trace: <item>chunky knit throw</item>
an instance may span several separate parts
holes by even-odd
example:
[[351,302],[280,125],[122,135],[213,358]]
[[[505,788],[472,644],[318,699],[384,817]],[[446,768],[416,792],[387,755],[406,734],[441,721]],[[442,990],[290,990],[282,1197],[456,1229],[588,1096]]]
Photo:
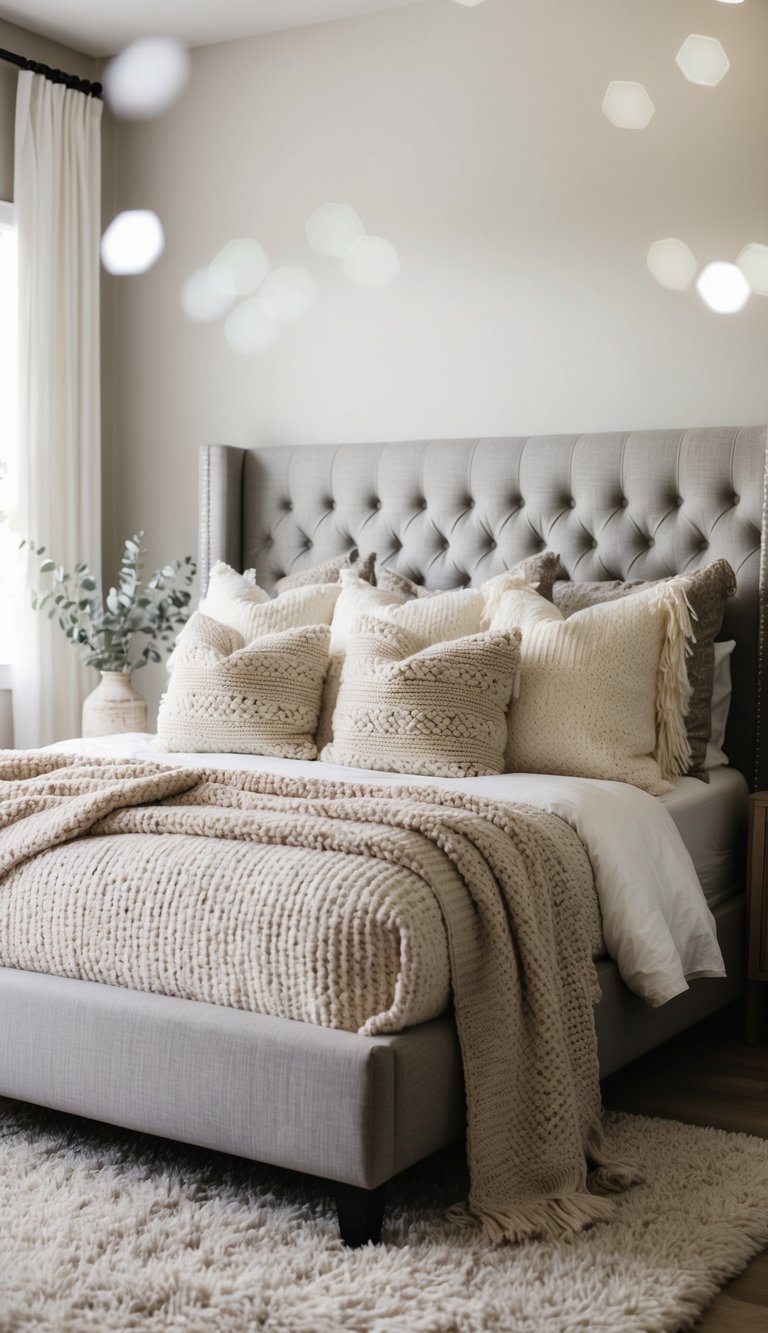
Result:
[[[0,752],[0,876],[28,862],[31,875],[38,854],[84,835],[193,835],[182,842],[190,859],[206,837],[313,851],[321,868],[323,855],[341,853],[381,860],[424,879],[439,905],[447,935],[456,1021],[463,1057],[468,1123],[467,1147],[471,1181],[468,1209],[455,1210],[458,1220],[479,1219],[491,1240],[562,1236],[610,1216],[612,1204],[587,1189],[587,1161],[596,1164],[595,1180],[605,1188],[625,1188],[635,1177],[628,1166],[605,1162],[601,1127],[597,1052],[593,1016],[597,984],[591,956],[592,873],[584,848],[569,828],[555,816],[529,808],[426,788],[388,788],[283,778],[276,775],[213,772],[31,752]],[[375,1013],[367,1030],[376,1031]]]

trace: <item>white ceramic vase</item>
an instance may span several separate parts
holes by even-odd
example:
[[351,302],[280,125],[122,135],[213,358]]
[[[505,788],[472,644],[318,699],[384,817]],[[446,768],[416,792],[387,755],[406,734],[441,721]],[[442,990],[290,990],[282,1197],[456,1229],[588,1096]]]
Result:
[[135,688],[128,672],[106,671],[101,673],[101,681],[84,701],[82,713],[82,737],[104,736],[125,732],[147,732],[147,704]]

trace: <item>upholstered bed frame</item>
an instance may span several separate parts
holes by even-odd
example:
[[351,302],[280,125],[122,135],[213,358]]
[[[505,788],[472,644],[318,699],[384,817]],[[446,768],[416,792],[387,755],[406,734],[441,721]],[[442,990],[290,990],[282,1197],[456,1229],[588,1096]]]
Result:
[[[203,588],[212,562],[222,559],[241,569],[252,565],[266,588],[281,575],[341,553],[354,543],[435,588],[480,582],[544,546],[559,551],[566,576],[580,579],[647,578],[678,574],[724,555],[737,571],[738,593],[728,607],[722,637],[737,639],[733,662],[734,694],[726,748],[753,788],[768,781],[764,725],[765,470],[768,430],[751,428],[245,450],[215,445],[202,450],[200,548]],[[399,1171],[457,1138],[463,1131],[463,1087],[456,1038],[449,1016],[389,1037],[369,1038],[184,1000],[0,968],[0,1094],[326,1177],[337,1184],[342,1233],[351,1244],[377,1234],[385,1182]],[[735,998],[743,988],[744,902],[737,895],[715,911],[729,979],[694,981],[688,993],[653,1011],[625,988],[610,960],[598,963],[603,998],[596,1012],[601,1066],[606,1075]]]

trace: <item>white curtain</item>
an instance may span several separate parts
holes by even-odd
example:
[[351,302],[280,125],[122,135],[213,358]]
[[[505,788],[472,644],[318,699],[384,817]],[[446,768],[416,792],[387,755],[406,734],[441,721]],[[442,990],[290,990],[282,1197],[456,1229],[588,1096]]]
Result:
[[[101,537],[99,263],[102,102],[25,70],[19,74],[16,110],[14,204],[18,236],[19,309],[19,389],[18,442],[15,485],[18,531],[45,545],[53,558],[71,571],[78,561],[86,561],[100,577]],[[97,682],[80,664],[79,655],[55,624],[29,607],[29,581],[35,565],[23,562],[18,581],[18,615],[13,667],[14,742],[17,747],[37,746],[80,733],[80,710],[85,693]]]

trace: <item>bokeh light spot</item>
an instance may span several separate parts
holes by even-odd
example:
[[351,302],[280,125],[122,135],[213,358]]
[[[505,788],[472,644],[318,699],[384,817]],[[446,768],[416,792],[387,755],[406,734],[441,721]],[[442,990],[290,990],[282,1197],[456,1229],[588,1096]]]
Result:
[[644,85],[640,82],[628,81],[612,81],[607,88],[602,104],[603,113],[615,127],[625,129],[643,129],[648,125],[654,113],[654,105]]
[[330,203],[322,206],[312,213],[306,223],[306,233],[311,248],[315,253],[333,258],[343,259],[353,247],[365,234],[363,223],[355,211],[347,204]]
[[709,308],[717,313],[729,314],[738,312],[745,306],[750,294],[750,286],[740,268],[734,264],[722,261],[717,261],[707,265],[700,274],[696,285],[702,299]]
[[164,235],[162,226],[156,214],[149,210],[130,210],[118,214],[104,232],[101,242],[101,255],[104,266],[110,273],[117,275],[139,274],[148,270],[161,255],[164,247]]
[[317,298],[318,290],[315,278],[307,269],[297,266],[285,266],[273,270],[266,279],[260,291],[260,298],[266,307],[277,320],[288,322],[295,322],[304,318]]
[[221,292],[212,281],[209,268],[202,268],[193,273],[183,285],[181,293],[181,302],[183,310],[190,319],[200,322],[212,321],[222,317],[231,307],[234,297]]
[[722,45],[717,38],[692,33],[686,39],[676,56],[676,62],[684,75],[690,82],[704,86],[713,87],[719,83],[729,70],[730,62]]
[[209,266],[210,280],[215,289],[223,295],[234,297],[247,295],[254,292],[269,272],[269,262],[263,248],[258,241],[251,239],[236,239],[224,246]]
[[106,100],[117,117],[131,119],[149,118],[163,113],[181,92],[189,76],[189,55],[184,46],[176,39],[160,37],[146,37],[133,42],[109,63],[104,72],[103,82]]
[[229,315],[225,324],[225,337],[230,348],[238,354],[246,356],[257,356],[264,355],[274,347],[280,335],[281,325],[259,297],[250,297],[239,304]]
[[364,236],[353,247],[342,263],[347,276],[359,286],[374,289],[381,289],[391,285],[400,270],[400,261],[396,250],[392,243],[384,238],[373,236]]
[[667,238],[652,243],[647,255],[647,266],[660,285],[670,290],[683,291],[689,287],[695,277],[698,265],[695,256],[684,242],[676,238]]
[[738,258],[737,262],[738,266],[746,278],[752,291],[757,294],[768,297],[768,246],[754,241],[745,246]]

